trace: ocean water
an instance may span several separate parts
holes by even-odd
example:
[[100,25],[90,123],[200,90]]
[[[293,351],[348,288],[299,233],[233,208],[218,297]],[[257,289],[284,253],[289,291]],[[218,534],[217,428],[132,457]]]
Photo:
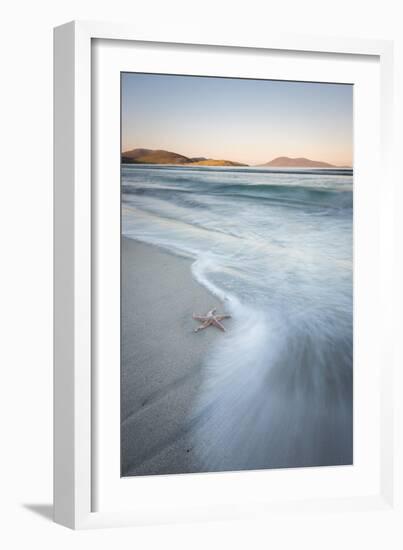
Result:
[[190,423],[195,425],[193,447],[202,471],[295,467],[350,464],[353,460],[352,426],[353,384],[352,263],[353,175],[350,169],[289,169],[192,167],[137,165],[123,165],[122,170],[122,231],[125,236],[158,246],[191,259],[193,277],[224,302],[223,309],[232,315],[231,329],[206,356],[203,381]]

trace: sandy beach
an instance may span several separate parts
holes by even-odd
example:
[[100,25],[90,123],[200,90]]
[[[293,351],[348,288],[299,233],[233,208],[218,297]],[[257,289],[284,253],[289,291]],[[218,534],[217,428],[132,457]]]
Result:
[[172,255],[157,248],[122,237],[122,317],[121,424],[122,476],[196,472],[201,470],[192,451],[190,413],[200,385],[204,358],[217,338],[226,338],[224,334],[213,326],[196,334],[194,330],[198,325],[192,318],[192,312],[205,313],[214,306],[223,309],[218,300],[209,293],[192,278],[189,260]]

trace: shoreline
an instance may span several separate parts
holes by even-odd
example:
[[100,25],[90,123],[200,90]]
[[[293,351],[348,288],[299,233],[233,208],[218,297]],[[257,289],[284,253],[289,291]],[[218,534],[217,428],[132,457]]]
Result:
[[[160,172],[128,170],[123,177],[122,223],[128,235],[153,241],[154,246],[123,239],[124,253],[124,332],[122,429],[123,473],[138,475],[309,467],[351,464],[353,455],[353,395],[352,226],[353,192],[351,177],[321,178],[316,181],[303,175],[294,177],[250,175],[234,175],[231,168],[205,168],[195,175],[174,174],[167,167]],[[194,335],[193,312],[203,315],[215,305],[219,313],[230,313],[234,319],[224,322],[227,333],[209,328]],[[158,245],[170,247],[164,252]]]
[[192,408],[196,400],[202,377],[203,363],[214,343],[226,335],[214,327],[195,333],[198,323],[192,319],[192,312],[203,314],[213,307],[222,308],[221,302],[192,278],[191,268],[192,260],[171,254],[155,246],[143,243],[127,237],[122,237],[122,301],[121,320],[122,330],[121,353],[121,459],[123,476],[199,472],[197,458],[192,452],[192,427],[190,421]]

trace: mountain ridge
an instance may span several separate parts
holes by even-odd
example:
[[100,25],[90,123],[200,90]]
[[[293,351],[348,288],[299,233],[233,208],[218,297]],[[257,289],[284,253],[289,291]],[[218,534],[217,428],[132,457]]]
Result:
[[[238,162],[224,159],[213,159],[200,156],[196,157],[188,157],[184,155],[170,151],[162,149],[135,148],[121,153],[121,161],[125,164],[165,164],[191,166],[223,166],[246,167],[250,165]],[[295,168],[347,168],[347,166],[338,166],[322,161],[314,160],[303,157],[297,157],[279,156],[265,163],[256,165],[262,167]]]
[[309,167],[336,168],[337,166],[326,162],[313,160],[303,157],[299,157],[295,158],[284,156],[280,156],[282,157],[277,157],[266,163],[259,165],[261,166],[284,167]]
[[208,159],[204,157],[187,157],[183,155],[162,149],[155,149],[136,148],[128,151],[122,152],[121,157],[122,163],[135,164],[168,164],[194,166],[249,166],[244,164],[233,161],[220,159]]

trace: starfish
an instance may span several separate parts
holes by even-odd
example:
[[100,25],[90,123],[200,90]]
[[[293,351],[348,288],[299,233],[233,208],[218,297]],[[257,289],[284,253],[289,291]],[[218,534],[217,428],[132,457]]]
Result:
[[220,315],[216,315],[216,308],[210,310],[207,314],[203,316],[193,313],[193,319],[200,321],[202,323],[199,327],[194,330],[195,333],[206,328],[211,325],[213,325],[225,332],[225,328],[220,321],[227,318],[231,318],[231,316],[227,314]]

